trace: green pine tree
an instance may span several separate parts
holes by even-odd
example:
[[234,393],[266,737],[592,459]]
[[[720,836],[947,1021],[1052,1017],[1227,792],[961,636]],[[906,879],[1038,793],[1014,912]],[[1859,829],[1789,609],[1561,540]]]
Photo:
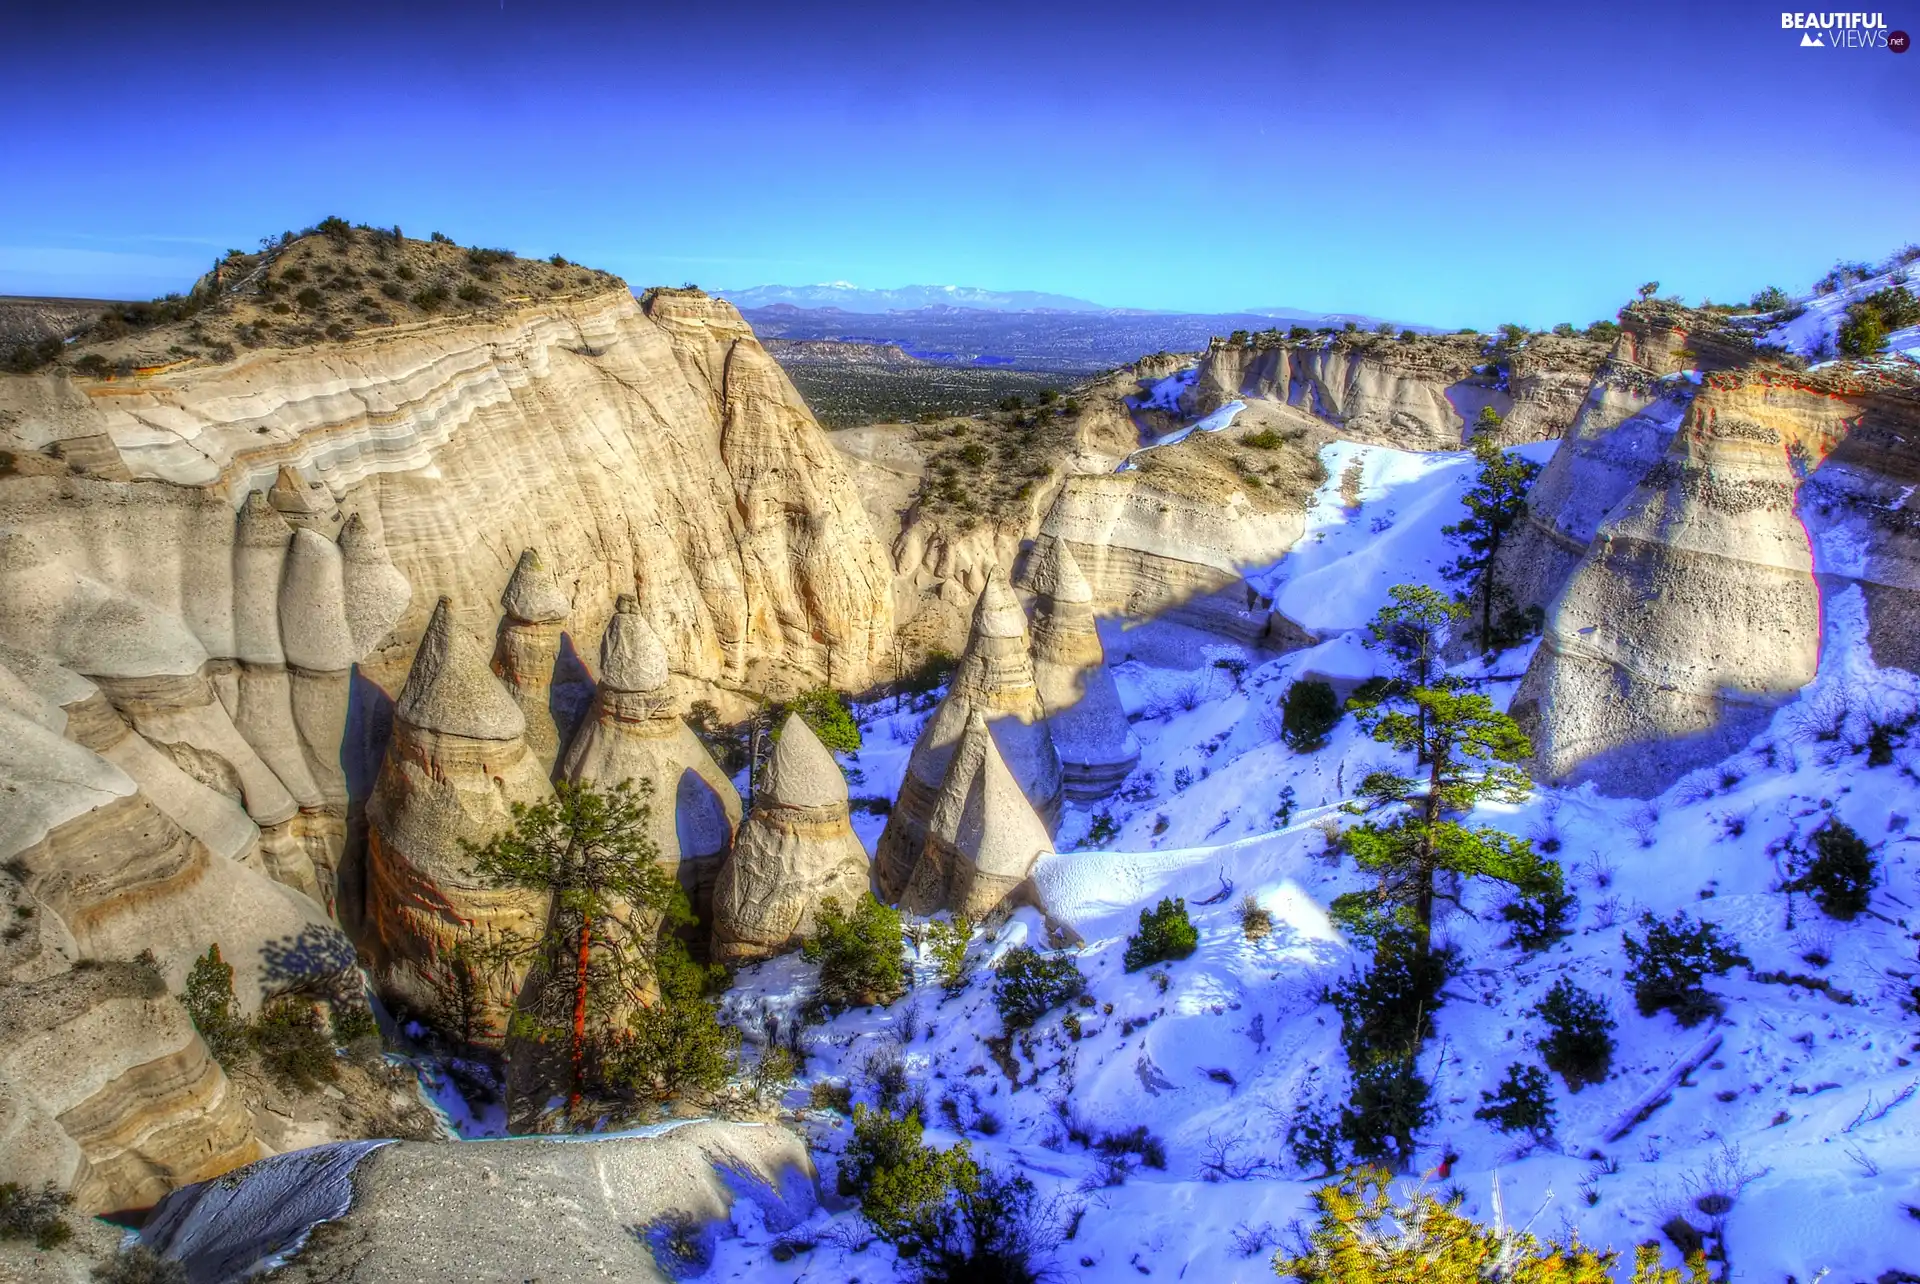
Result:
[[1490,878],[1534,895],[1561,890],[1559,866],[1535,853],[1529,840],[1488,827],[1470,828],[1452,817],[1466,813],[1483,800],[1519,802],[1529,795],[1532,783],[1520,764],[1532,756],[1532,745],[1511,718],[1495,710],[1487,696],[1422,686],[1408,693],[1412,711],[1375,709],[1364,718],[1374,739],[1417,754],[1426,765],[1425,779],[1381,773],[1380,794],[1406,801],[1410,811],[1390,821],[1367,821],[1347,831],[1344,842],[1359,866],[1380,879],[1374,891],[1344,895],[1335,901],[1335,913],[1353,929],[1375,935],[1387,921],[1412,927],[1423,956],[1429,949],[1435,901],[1445,896],[1437,876],[1447,872],[1466,878]]
[[531,964],[530,981],[517,1000],[508,1029],[513,1036],[543,1042],[565,1039],[570,1063],[569,1101],[577,1105],[586,1086],[588,1054],[602,1047],[612,1031],[615,1010],[648,1003],[663,931],[693,921],[684,893],[659,863],[657,846],[648,834],[650,787],[637,790],[626,780],[604,791],[591,784],[560,781],[553,798],[532,806],[514,804],[512,826],[482,846],[462,844],[480,879],[494,887],[527,889],[545,896],[550,908],[539,935],[506,940],[491,948],[489,963],[511,969]]
[[1443,533],[1464,545],[1464,552],[1441,571],[1447,579],[1461,585],[1461,599],[1478,615],[1478,642],[1485,651],[1493,651],[1504,638],[1496,633],[1496,610],[1510,610],[1511,594],[1498,580],[1496,563],[1503,545],[1527,515],[1526,495],[1541,467],[1518,455],[1505,452],[1496,444],[1497,432],[1504,419],[1489,406],[1480,412],[1471,445],[1480,468],[1475,484],[1462,498],[1468,514],[1459,522],[1443,527]]

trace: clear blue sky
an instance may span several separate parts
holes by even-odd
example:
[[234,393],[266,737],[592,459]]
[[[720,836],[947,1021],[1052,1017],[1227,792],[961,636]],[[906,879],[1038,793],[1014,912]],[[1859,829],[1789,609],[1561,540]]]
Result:
[[[1767,282],[1799,290],[1839,257],[1877,257],[1920,235],[1920,53],[1801,48],[1772,5],[1659,3],[1259,4],[1195,7],[1117,3],[531,3],[129,4],[110,2],[12,12],[0,51],[0,292],[143,297],[186,285],[217,252],[333,214],[541,254],[557,251],[644,283],[949,283],[1056,291],[1116,305],[1214,311],[1257,305],[1353,310],[1442,325],[1604,317],[1649,277],[1689,296],[1742,297]],[[1900,0],[1888,23],[1920,32],[1920,0]]]

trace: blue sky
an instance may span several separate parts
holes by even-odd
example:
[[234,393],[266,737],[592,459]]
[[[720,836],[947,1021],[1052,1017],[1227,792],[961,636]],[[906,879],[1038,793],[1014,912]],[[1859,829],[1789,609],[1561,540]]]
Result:
[[[558,251],[642,283],[951,283],[1055,291],[1116,305],[1208,311],[1263,305],[1358,311],[1438,324],[1547,323],[1607,316],[1646,278],[1691,297],[1741,298],[1768,282],[1799,290],[1838,258],[1877,257],[1920,236],[1920,53],[1801,48],[1775,8],[1754,4],[1294,4],[1195,7],[1104,4],[535,4],[526,0],[235,7],[41,4],[0,41],[1,292],[129,297],[182,288],[219,252],[332,214],[543,254]],[[1899,0],[1888,24],[1920,32],[1920,0]]]

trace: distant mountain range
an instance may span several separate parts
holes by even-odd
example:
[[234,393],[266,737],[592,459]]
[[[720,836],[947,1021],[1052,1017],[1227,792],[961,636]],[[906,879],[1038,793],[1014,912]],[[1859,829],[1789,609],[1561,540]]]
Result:
[[810,342],[844,342],[897,345],[912,357],[948,364],[1081,373],[1116,367],[1157,351],[1198,351],[1211,336],[1290,325],[1375,327],[1379,319],[1357,314],[1326,314],[1286,308],[1263,308],[1225,314],[1198,314],[1104,307],[1089,301],[1031,291],[992,291],[970,287],[910,286],[892,290],[867,290],[842,282],[813,286],[763,286],[717,293],[735,304],[763,338]]

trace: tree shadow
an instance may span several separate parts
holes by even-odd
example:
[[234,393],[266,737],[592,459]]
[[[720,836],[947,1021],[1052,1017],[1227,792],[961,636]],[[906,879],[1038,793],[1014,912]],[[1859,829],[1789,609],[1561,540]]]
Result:
[[264,942],[261,947],[263,989],[280,992],[329,984],[355,967],[357,959],[353,946],[341,930],[328,926],[309,923],[296,934]]

